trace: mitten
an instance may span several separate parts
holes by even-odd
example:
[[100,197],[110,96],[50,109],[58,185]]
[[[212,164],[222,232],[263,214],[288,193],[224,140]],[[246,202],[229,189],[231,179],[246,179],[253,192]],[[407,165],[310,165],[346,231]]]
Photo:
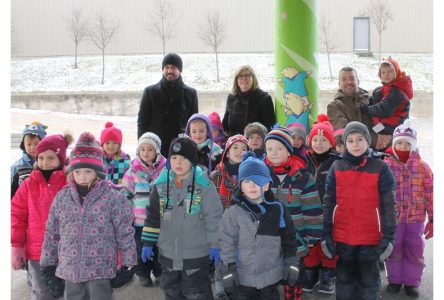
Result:
[[222,276],[224,289],[229,294],[234,292],[235,287],[239,286],[240,282],[239,281],[239,276],[237,271],[237,267],[235,263],[231,263],[227,265],[221,263],[220,268]]
[[331,235],[325,235],[322,240],[321,243],[321,247],[322,251],[327,258],[332,259],[335,257],[336,253],[335,247],[332,239]]
[[46,267],[41,267],[40,270],[42,278],[47,287],[50,289],[52,294],[54,298],[57,298],[62,296],[64,291],[64,280],[56,276],[55,274],[57,266],[48,266]]
[[134,274],[134,268],[132,269],[128,269],[128,267],[124,266],[123,266],[117,271],[116,275],[117,276],[112,279],[111,280],[111,286],[114,288],[119,288],[125,285],[130,282]]
[[11,249],[11,261],[12,267],[14,270],[18,270],[24,267],[26,261],[26,257],[25,248],[13,247]]
[[214,261],[214,265],[217,267],[220,261],[220,249],[218,248],[210,248],[210,260],[213,261]]
[[425,238],[428,239],[433,237],[433,221],[429,221],[426,225],[424,231]]
[[291,257],[289,257],[284,259],[284,272],[283,279],[287,281],[287,282],[290,287],[294,287],[296,284],[298,280],[300,271],[299,268],[299,257],[295,256]]
[[382,262],[384,262],[390,255],[393,250],[393,241],[385,237],[383,237],[380,242],[378,246],[379,261]]
[[150,261],[153,255],[154,255],[153,251],[153,247],[149,246],[145,246],[142,248],[142,252],[141,257],[143,262],[146,263],[149,259]]

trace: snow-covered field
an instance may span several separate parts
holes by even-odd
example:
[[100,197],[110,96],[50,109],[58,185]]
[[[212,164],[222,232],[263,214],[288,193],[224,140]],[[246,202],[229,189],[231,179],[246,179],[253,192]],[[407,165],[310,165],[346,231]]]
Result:
[[[79,56],[78,61],[79,68],[73,69],[74,57],[60,57],[15,59],[11,60],[11,92],[42,92],[61,91],[69,92],[92,91],[141,91],[148,84],[157,82],[160,78],[162,55],[130,55],[112,56],[105,56],[105,83],[100,85],[101,79],[102,65],[101,56]],[[200,91],[230,91],[234,73],[240,65],[248,64],[252,66],[257,74],[261,88],[268,90],[274,90],[275,70],[273,53],[224,53],[219,55],[220,82],[216,82],[216,73],[215,56],[211,54],[197,53],[199,54],[180,54],[183,60],[183,74],[184,82]],[[433,91],[433,55],[429,53],[384,53],[383,57],[390,55],[398,60],[402,70],[411,76],[415,90],[428,91]],[[362,87],[371,90],[380,84],[377,74],[378,68],[377,57],[360,57],[352,53],[331,54],[331,59],[333,76],[337,77],[338,70],[345,66],[352,66],[357,70]],[[327,54],[319,54],[319,89],[324,90],[337,89],[337,78],[330,80],[327,58]]]

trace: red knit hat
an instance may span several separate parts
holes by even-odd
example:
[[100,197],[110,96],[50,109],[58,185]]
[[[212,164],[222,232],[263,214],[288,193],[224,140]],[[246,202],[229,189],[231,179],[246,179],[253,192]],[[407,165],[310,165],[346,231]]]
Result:
[[60,161],[61,165],[64,165],[66,158],[66,151],[69,145],[73,139],[71,135],[67,133],[64,135],[58,134],[47,136],[41,140],[38,144],[36,148],[36,160],[38,155],[47,150],[51,150],[56,153]]
[[89,132],[83,132],[80,136],[75,146],[71,152],[70,157],[69,165],[65,173],[73,172],[72,171],[79,168],[90,168],[95,170],[97,174],[101,179],[105,179],[103,157],[103,153],[101,148],[99,144],[96,140],[93,134]]
[[219,114],[216,112],[214,112],[210,114],[209,113],[208,117],[210,121],[211,125],[212,128],[215,129],[219,130],[223,132],[223,127]]
[[313,136],[318,135],[319,135],[323,136],[329,140],[333,148],[335,146],[334,129],[333,125],[329,122],[329,118],[327,115],[323,114],[319,114],[317,118],[317,122],[313,124],[312,128],[309,135],[309,143],[310,147],[312,144],[312,140]]
[[100,145],[102,146],[105,142],[109,141],[113,141],[118,143],[118,144],[122,145],[122,134],[121,130],[116,127],[113,126],[115,125],[111,122],[107,122],[105,125],[105,129],[102,130],[100,138]]
[[245,136],[244,136],[240,134],[236,134],[236,135],[230,137],[227,141],[224,152],[222,156],[222,161],[223,161],[227,154],[230,148],[234,143],[239,142],[244,143],[247,147],[247,152],[249,148],[248,143],[248,141]]

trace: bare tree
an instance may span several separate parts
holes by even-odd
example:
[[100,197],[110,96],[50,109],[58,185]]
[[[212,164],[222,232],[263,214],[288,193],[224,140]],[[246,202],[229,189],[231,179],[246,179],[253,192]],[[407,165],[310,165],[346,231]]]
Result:
[[16,26],[13,20],[11,20],[11,57],[12,57],[16,56],[19,51],[18,48],[18,36],[19,38],[18,32],[16,28]]
[[381,61],[381,46],[382,32],[387,29],[387,23],[389,20],[393,20],[393,16],[390,8],[387,4],[387,0],[370,0],[367,6],[366,13],[369,15],[372,22],[375,26],[378,32],[379,40],[379,61]]
[[319,36],[321,44],[322,48],[323,47],[327,54],[328,62],[329,67],[330,79],[333,80],[332,70],[331,66],[330,55],[331,51],[335,49],[338,45],[337,38],[337,32],[333,31],[332,27],[331,22],[324,17],[321,17],[319,25],[320,34]]
[[163,0],[154,0],[153,11],[149,15],[148,22],[144,26],[146,30],[150,32],[162,41],[162,52],[164,56],[167,43],[174,38],[174,30],[176,27],[180,17],[174,18],[174,10],[171,4]]
[[102,77],[101,84],[104,84],[105,64],[105,50],[108,45],[114,36],[120,28],[120,24],[113,21],[115,20],[110,20],[101,12],[100,14],[96,14],[94,18],[92,27],[88,35],[90,40],[101,50],[102,56]]
[[200,39],[206,44],[214,51],[216,60],[217,78],[217,82],[220,82],[218,57],[219,47],[222,45],[226,38],[225,30],[225,26],[220,17],[219,12],[215,12],[207,14],[204,24],[199,26],[198,37]]
[[74,42],[75,48],[75,55],[74,68],[78,68],[77,60],[78,54],[78,46],[86,36],[87,37],[89,29],[88,26],[88,20],[84,16],[83,8],[73,9],[71,17],[68,19],[66,19],[66,26],[69,33],[69,38]]

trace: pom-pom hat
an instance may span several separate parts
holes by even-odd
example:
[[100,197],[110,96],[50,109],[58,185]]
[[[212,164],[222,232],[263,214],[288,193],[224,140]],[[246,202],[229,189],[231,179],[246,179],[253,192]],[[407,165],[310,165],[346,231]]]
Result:
[[317,118],[317,123],[314,123],[310,132],[309,137],[309,145],[312,145],[312,140],[315,135],[318,135],[323,136],[327,139],[328,139],[331,144],[332,147],[334,147],[336,143],[335,141],[334,134],[334,130],[333,126],[330,122],[329,120],[330,120],[328,116],[324,114],[319,114]]
[[100,146],[102,146],[105,142],[109,141],[113,141],[118,143],[118,144],[122,145],[122,134],[121,130],[114,126],[115,125],[111,122],[106,122],[105,127],[102,131],[100,137]]
[[57,134],[47,136],[41,140],[38,144],[36,148],[36,158],[43,152],[50,150],[56,153],[58,158],[60,161],[61,165],[64,165],[66,158],[66,151],[73,138],[70,134],[66,133],[65,135]]
[[416,151],[417,141],[417,131],[413,128],[410,120],[406,119],[403,124],[399,125],[394,131],[393,135],[392,146],[394,148],[397,141],[401,139],[407,140],[410,143],[411,147],[411,152]]

